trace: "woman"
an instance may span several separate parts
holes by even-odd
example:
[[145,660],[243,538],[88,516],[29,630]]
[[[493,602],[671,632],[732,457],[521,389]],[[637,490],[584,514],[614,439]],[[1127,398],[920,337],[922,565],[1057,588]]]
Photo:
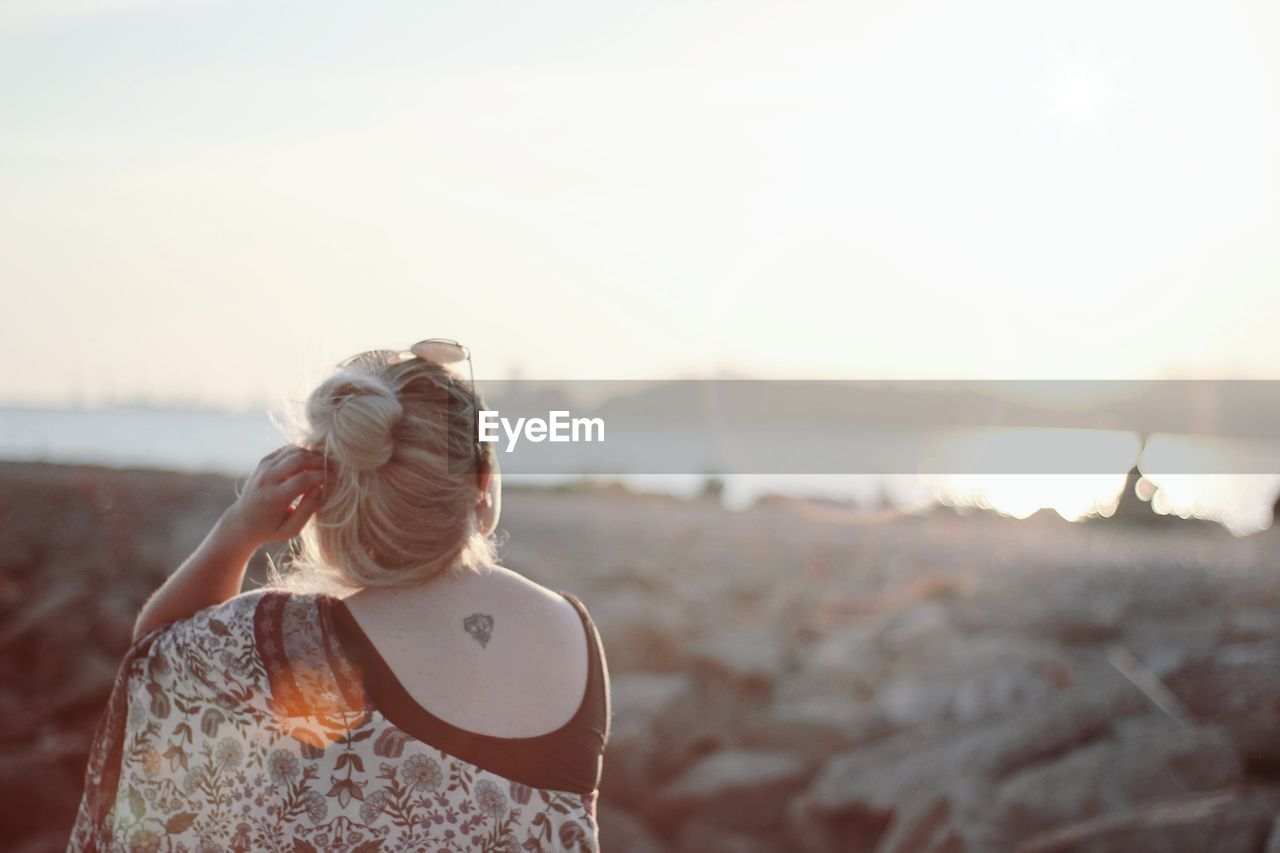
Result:
[[[477,442],[474,387],[449,369],[467,353],[454,342],[435,340],[402,352],[378,351],[351,358],[309,395],[302,441],[266,456],[203,543],[144,606],[92,748],[71,849],[180,850],[592,850],[597,846],[595,799],[609,724],[608,674],[598,635],[581,601],[552,592],[496,564],[492,536],[500,510],[500,482],[490,444]],[[248,560],[262,544],[301,536],[289,576],[270,588],[238,595]]]

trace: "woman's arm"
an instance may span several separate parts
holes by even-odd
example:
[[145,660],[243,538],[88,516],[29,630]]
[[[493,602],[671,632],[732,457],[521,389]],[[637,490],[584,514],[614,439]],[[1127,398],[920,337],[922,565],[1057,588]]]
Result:
[[285,446],[263,458],[234,504],[226,510],[200,545],[149,599],[140,612],[133,631],[134,640],[156,627],[191,615],[205,607],[226,601],[239,593],[249,560],[264,543],[287,540],[298,534],[317,506],[325,481],[322,455],[296,446]]

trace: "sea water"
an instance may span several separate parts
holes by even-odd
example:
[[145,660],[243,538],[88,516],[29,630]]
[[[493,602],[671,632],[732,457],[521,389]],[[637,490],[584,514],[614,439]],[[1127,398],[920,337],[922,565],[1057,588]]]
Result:
[[[703,469],[682,473],[594,473],[589,470],[542,474],[505,475],[513,485],[556,485],[586,479],[618,481],[635,490],[688,497],[705,491],[711,478],[722,501],[731,509],[745,508],[767,493],[850,501],[865,509],[918,509],[938,502],[987,508],[1022,518],[1046,507],[1071,520],[1111,512],[1124,485],[1126,472],[1135,460],[1121,452],[1107,462],[1113,470],[1077,475],[913,475],[727,474]],[[259,459],[286,441],[277,418],[262,410],[229,411],[143,407],[96,408],[0,408],[0,459],[150,468],[240,476],[251,472]],[[1160,513],[1218,520],[1238,535],[1256,532],[1272,525],[1272,505],[1280,489],[1280,469],[1280,445],[1264,445],[1182,436],[1153,436],[1143,456],[1144,473],[1154,487],[1153,508]],[[1010,438],[1001,431],[969,431],[953,435],[947,446],[957,454]],[[1195,471],[1223,470],[1224,474],[1179,474],[1179,460],[1195,459]],[[1097,442],[1095,431],[1085,439]]]

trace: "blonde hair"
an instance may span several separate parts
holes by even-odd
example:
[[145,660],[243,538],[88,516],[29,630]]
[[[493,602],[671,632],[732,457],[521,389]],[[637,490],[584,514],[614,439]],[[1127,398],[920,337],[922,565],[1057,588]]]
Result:
[[294,420],[294,442],[324,453],[326,466],[333,476],[322,501],[286,559],[286,576],[274,570],[272,580],[287,586],[354,588],[415,585],[448,571],[459,573],[497,561],[494,539],[477,528],[474,509],[481,472],[494,470],[491,445],[478,442],[474,427],[479,399],[471,385],[441,364],[415,357],[404,360],[389,351],[368,355],[325,379],[306,399],[303,416]]

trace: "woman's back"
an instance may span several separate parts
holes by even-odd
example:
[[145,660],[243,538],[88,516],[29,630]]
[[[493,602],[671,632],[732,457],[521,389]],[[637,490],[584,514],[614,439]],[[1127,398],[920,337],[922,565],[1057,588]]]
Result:
[[441,578],[411,590],[365,589],[345,599],[343,603],[365,636],[416,703],[451,724],[480,734],[508,738],[523,738],[549,733],[562,727],[577,713],[588,689],[589,637],[579,612],[569,600],[506,569],[495,566],[476,573]]
[[328,598],[336,633],[345,653],[360,669],[368,703],[404,731],[467,760],[533,787],[582,793],[593,792],[599,783],[603,750],[609,731],[609,683],[602,645],[585,607],[573,596],[549,591],[500,566],[479,573],[438,580],[421,590],[365,590],[342,601]]

